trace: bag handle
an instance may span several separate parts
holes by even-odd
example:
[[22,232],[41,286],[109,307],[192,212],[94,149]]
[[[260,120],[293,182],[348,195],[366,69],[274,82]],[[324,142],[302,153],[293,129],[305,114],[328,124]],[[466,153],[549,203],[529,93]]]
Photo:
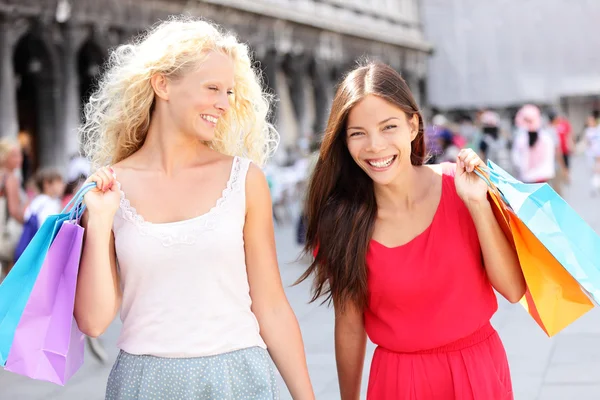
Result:
[[490,175],[497,179],[506,183],[512,183],[504,178],[496,174],[494,171],[487,167],[483,166],[476,166],[473,172],[487,183],[489,190],[495,194],[499,198],[507,205],[509,204],[503,194],[493,182],[490,178]]
[[88,192],[96,187],[96,182],[91,182],[82,186],[73,197],[65,207],[61,213],[66,213],[70,210],[69,219],[79,221],[84,212],[86,208],[85,204],[83,202],[83,198]]
[[476,166],[473,172],[479,177],[486,182],[489,188],[493,190],[496,189],[495,185],[493,183],[490,179],[489,176],[490,172],[488,168],[483,166]]
[[499,174],[495,170],[484,165],[483,165],[475,167],[477,168],[483,173],[494,178],[495,180],[500,181],[504,183],[517,184],[522,184],[523,182],[511,177],[513,179],[509,179]]
[[96,182],[89,182],[91,183],[84,184],[75,194],[64,208],[61,213],[66,213],[73,206],[79,201],[80,201],[80,197],[83,197],[88,191],[92,189],[96,186]]

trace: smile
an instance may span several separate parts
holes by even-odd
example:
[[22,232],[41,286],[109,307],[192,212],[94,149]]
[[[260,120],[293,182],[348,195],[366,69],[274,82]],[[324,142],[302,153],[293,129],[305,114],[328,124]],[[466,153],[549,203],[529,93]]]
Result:
[[212,124],[216,124],[218,120],[219,119],[215,117],[210,115],[201,115],[201,118],[211,123]]
[[383,169],[388,167],[394,162],[397,157],[397,155],[396,155],[385,158],[366,160],[367,163],[371,166],[377,169]]

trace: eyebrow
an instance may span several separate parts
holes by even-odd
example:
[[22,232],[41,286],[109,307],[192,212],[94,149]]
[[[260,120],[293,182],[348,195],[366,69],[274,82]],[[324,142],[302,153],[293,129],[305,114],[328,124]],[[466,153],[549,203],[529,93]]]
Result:
[[[388,122],[393,119],[400,119],[397,117],[390,117],[378,123],[378,125],[381,125],[387,122]],[[363,129],[365,128],[359,127],[348,127],[347,130],[356,129]]]
[[228,89],[229,90],[233,90],[235,87],[235,83],[232,84],[234,85],[222,84],[224,83],[216,80],[207,80],[205,83],[205,84],[210,85],[215,85],[220,87],[224,87]]

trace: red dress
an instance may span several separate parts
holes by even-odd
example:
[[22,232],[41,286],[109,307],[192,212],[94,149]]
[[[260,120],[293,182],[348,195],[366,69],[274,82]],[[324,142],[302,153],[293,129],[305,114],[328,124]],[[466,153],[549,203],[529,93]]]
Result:
[[405,245],[389,248],[372,240],[367,256],[369,300],[364,313],[365,328],[371,341],[378,345],[372,360],[367,397],[373,400],[500,400],[513,399],[509,368],[504,348],[498,335],[489,322],[498,307],[495,295],[484,269],[481,250],[475,226],[466,207],[456,192],[454,182],[454,164],[443,164],[442,195],[431,225],[422,233]]

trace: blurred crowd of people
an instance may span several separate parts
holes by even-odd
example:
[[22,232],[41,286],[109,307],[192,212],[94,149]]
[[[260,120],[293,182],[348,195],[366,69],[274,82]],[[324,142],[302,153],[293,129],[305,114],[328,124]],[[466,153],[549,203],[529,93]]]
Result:
[[2,232],[0,243],[0,260],[3,274],[7,274],[20,254],[14,254],[24,233],[24,227],[28,227],[28,232],[36,231],[49,215],[60,213],[90,173],[90,164],[85,158],[78,155],[71,157],[64,175],[60,169],[51,167],[40,168],[35,171],[31,171],[31,164],[26,151],[18,140],[3,137],[0,141],[0,203],[0,228]]
[[466,114],[451,122],[444,114],[436,114],[426,128],[426,135],[432,163],[448,161],[454,162],[460,149],[466,147],[473,149],[485,160],[490,160],[525,183],[550,183],[556,191],[560,193],[564,185],[570,183],[570,157],[582,148],[585,153],[592,178],[590,182],[591,191],[593,195],[600,193],[600,143],[599,112],[595,111],[587,117],[585,132],[574,132],[571,124],[567,117],[551,112],[544,116],[539,107],[528,103],[519,109],[513,120],[503,120],[495,111],[483,110],[472,118]]

